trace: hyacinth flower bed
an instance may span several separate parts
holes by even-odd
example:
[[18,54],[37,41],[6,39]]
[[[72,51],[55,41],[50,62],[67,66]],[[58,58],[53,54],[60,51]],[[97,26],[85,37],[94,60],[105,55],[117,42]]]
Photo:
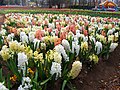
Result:
[[60,81],[61,85],[58,89],[64,90],[66,86],[71,85],[71,80],[76,78],[80,73],[84,64],[90,68],[94,68],[94,65],[98,63],[103,58],[108,58],[110,53],[114,51],[118,44],[120,32],[120,18],[109,18],[95,17],[80,15],[76,15],[54,14],[27,14],[15,13],[5,14],[5,19],[4,23],[0,32],[0,59],[2,63],[2,67],[6,67],[8,71],[7,75],[3,76],[2,74],[3,68],[1,68],[0,73],[0,85],[2,89],[7,90],[15,88],[17,90],[47,90],[49,88],[53,89],[55,83]]
[[39,13],[40,15],[40,13],[53,14],[76,14],[85,15],[89,15],[95,17],[99,16],[102,17],[109,17],[120,18],[120,12],[119,11],[117,12],[111,12],[97,11],[88,10],[76,9],[62,9],[48,8],[37,8],[23,7],[19,8],[21,7],[15,8],[11,8],[9,7],[5,9],[5,8],[0,7],[1,11],[0,9],[0,14],[15,13],[28,13],[35,14]]

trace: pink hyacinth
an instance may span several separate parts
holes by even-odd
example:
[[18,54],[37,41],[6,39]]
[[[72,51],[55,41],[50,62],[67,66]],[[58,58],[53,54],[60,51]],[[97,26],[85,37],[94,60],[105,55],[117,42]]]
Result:
[[37,39],[42,40],[40,39],[44,36],[44,32],[40,30],[37,30],[36,33],[36,35],[35,35]]
[[61,32],[60,35],[61,40],[66,39],[66,37],[67,33],[65,32]]
[[73,23],[70,27],[71,33],[72,31],[75,35],[76,33],[75,25],[73,25]]

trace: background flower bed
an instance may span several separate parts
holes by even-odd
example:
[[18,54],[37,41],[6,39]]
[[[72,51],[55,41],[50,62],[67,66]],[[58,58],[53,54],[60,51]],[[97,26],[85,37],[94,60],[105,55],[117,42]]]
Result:
[[94,16],[109,17],[116,17],[120,18],[120,11],[116,12],[111,12],[99,11],[85,10],[79,9],[81,10],[75,9],[70,9],[72,10],[68,9],[55,9],[41,8],[43,9],[37,8],[28,8],[24,7],[26,8],[8,8],[4,9],[6,8],[1,8],[0,13],[1,14],[12,13],[10,12],[17,13],[34,13],[32,14],[41,13],[46,13],[50,14],[48,13],[55,14],[61,14],[59,13],[64,14],[73,14],[88,15]]

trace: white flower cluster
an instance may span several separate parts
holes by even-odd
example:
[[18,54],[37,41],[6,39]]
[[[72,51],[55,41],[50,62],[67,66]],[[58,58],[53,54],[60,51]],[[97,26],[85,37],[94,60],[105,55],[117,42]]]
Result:
[[24,43],[28,43],[28,37],[25,32],[20,32],[20,40]]
[[0,31],[0,35],[4,36],[5,34],[6,36],[6,31],[7,30],[3,29]]
[[72,53],[76,52],[76,56],[78,56],[80,49],[80,45],[79,47],[78,42],[74,42],[73,40],[72,45]]
[[8,35],[7,38],[8,41],[13,41],[14,35],[14,33],[12,33]]
[[57,81],[58,77],[61,77],[61,72],[62,68],[61,70],[61,64],[56,62],[52,62],[52,64],[50,74],[52,75],[56,74],[56,78],[55,78]]
[[30,32],[29,35],[29,41],[32,42],[33,42],[33,41],[35,38],[35,32]]
[[100,54],[100,53],[102,50],[102,43],[97,41],[95,45],[95,51],[98,53],[96,54]]
[[18,90],[31,90],[31,89],[33,85],[31,85],[31,79],[28,77],[23,77],[22,79],[22,83],[18,88]]
[[34,48],[38,49],[40,45],[40,39],[39,41],[36,37],[33,41],[34,45]]
[[62,42],[62,44],[65,49],[66,50],[71,52],[70,45],[68,41],[69,40],[63,39]]
[[65,61],[69,61],[69,58],[65,51],[64,47],[60,44],[54,47],[56,48],[53,49],[56,49],[54,50],[60,53],[63,57]]
[[113,52],[118,45],[118,43],[111,43],[109,52]]
[[0,83],[0,90],[9,90],[2,84],[4,83]]
[[23,76],[25,74],[26,66],[25,64],[28,64],[27,54],[26,56],[24,52],[21,53],[18,53],[18,67],[20,71],[23,70]]

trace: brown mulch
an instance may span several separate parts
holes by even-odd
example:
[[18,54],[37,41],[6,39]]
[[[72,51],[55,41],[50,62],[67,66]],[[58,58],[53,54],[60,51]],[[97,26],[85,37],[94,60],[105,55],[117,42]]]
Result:
[[107,59],[109,60],[100,60],[98,64],[95,66],[94,66],[92,70],[89,70],[85,68],[87,67],[83,67],[83,69],[80,75],[78,75],[80,76],[71,82],[76,86],[77,90],[120,90],[120,44],[113,53],[111,53],[109,58]]

